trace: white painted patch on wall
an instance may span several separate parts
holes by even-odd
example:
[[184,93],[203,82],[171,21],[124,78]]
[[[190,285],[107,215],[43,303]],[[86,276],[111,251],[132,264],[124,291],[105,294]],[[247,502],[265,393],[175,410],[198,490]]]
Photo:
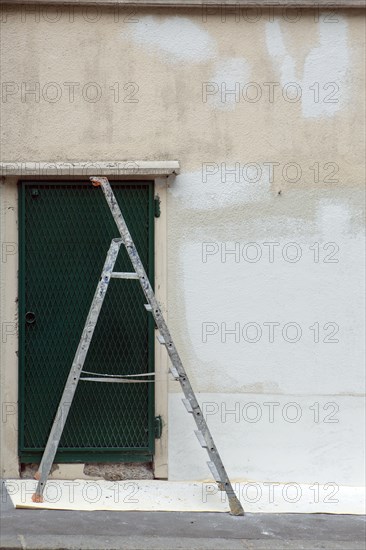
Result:
[[320,202],[318,212],[318,224],[322,234],[326,237],[347,235],[351,230],[351,222],[349,210],[344,204],[326,199],[322,199]]
[[162,54],[168,62],[175,63],[183,62],[200,63],[212,58],[216,55],[216,43],[207,31],[191,21],[189,18],[177,16],[173,17],[159,18],[151,16],[142,17],[136,24],[130,26],[127,32],[127,36],[136,42],[144,46],[150,51],[153,47]]
[[174,184],[170,187],[170,192],[174,198],[183,200],[187,208],[206,210],[210,210],[248,203],[270,200],[270,189],[269,172],[258,163],[236,163],[232,165],[216,162],[204,162],[200,171],[184,173],[176,177]]
[[[362,343],[364,332],[364,312],[359,293],[364,277],[364,272],[359,262],[363,255],[363,235],[342,235],[328,231],[322,224],[321,233],[286,239],[275,236],[255,242],[245,238],[245,227],[233,227],[232,234],[235,240],[222,242],[212,238],[209,232],[198,242],[187,243],[181,250],[180,269],[183,274],[182,287],[188,339],[187,352],[194,369],[194,379],[197,387],[209,387],[215,391],[279,393],[312,395],[315,402],[317,394],[330,395],[360,393],[364,387],[364,351]],[[269,242],[274,243],[274,262],[269,261]],[[273,220],[274,230],[279,223]],[[294,253],[299,260],[293,263]]]
[[281,76],[280,80],[283,87],[287,83],[296,81],[295,70],[295,63],[293,59],[289,54],[285,46],[283,36],[280,25],[279,20],[274,21],[266,24],[266,31],[265,33],[267,50],[276,63],[279,65]]
[[233,57],[221,60],[215,65],[215,72],[209,84],[210,86],[205,91],[208,103],[218,109],[230,111],[235,109],[236,104],[240,102],[241,84],[250,81],[250,68],[246,58],[235,58]]
[[329,117],[333,116],[346,104],[347,94],[347,83],[346,79],[349,60],[347,37],[347,24],[345,18],[338,16],[338,22],[331,24],[322,16],[318,24],[319,38],[319,45],[312,49],[307,56],[304,65],[302,77],[297,73],[295,61],[285,46],[284,39],[279,20],[266,23],[266,44],[268,52],[280,74],[281,85],[284,86],[291,82],[296,82],[301,88],[302,93],[301,97],[302,111],[303,116],[307,118]]
[[[338,486],[349,486],[362,487],[365,481],[363,448],[365,441],[364,405],[361,397],[337,396],[338,412],[331,418],[331,409],[323,410],[323,406],[331,400],[327,397],[318,399],[321,413],[319,420],[314,414],[314,398],[303,396],[279,395],[206,393],[200,392],[197,397],[231,480],[259,480],[269,482],[281,482],[318,483],[323,497],[318,502],[331,493],[323,486],[330,482]],[[169,481],[211,479],[206,464],[207,456],[193,433],[194,427],[181,400],[182,393],[169,394],[169,425],[174,428],[169,430]],[[277,493],[275,501],[279,504],[281,495]],[[304,504],[309,502],[304,494]],[[336,512],[334,504],[330,512]],[[329,421],[323,421],[327,415]]]
[[[302,106],[302,110],[305,117],[332,116],[345,104],[347,86],[346,79],[347,68],[349,59],[347,44],[347,25],[344,18],[339,17],[339,21],[335,24],[330,24],[326,22],[325,18],[321,18],[319,23],[320,45],[312,49],[305,61],[303,77],[303,91],[307,90],[315,84],[313,83],[319,83],[319,94],[317,91],[317,84],[312,89],[312,95],[307,93],[303,95]],[[319,97],[315,96],[318,93]]]

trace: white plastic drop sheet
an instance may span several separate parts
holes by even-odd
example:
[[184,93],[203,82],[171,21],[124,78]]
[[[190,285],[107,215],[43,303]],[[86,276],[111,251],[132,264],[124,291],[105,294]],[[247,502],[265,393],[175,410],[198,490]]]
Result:
[[[49,479],[45,487],[43,503],[32,503],[32,495],[35,491],[37,482],[31,479],[6,480],[6,486],[14,507],[19,508],[92,511],[96,510],[123,511],[178,511],[201,512],[230,512],[226,493],[219,491],[217,485],[212,481],[194,481],[131,480],[117,481],[61,480]],[[287,483],[244,481],[232,481],[233,486],[246,512],[255,513],[320,513],[343,514],[365,514],[365,489],[361,487],[339,486],[335,483],[306,485],[293,482]]]

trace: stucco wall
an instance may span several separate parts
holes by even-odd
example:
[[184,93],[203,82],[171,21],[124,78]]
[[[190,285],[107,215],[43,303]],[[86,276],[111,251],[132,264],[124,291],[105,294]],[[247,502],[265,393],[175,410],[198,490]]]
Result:
[[[179,159],[182,169],[168,190],[169,322],[172,331],[231,476],[240,479],[327,484],[362,485],[362,417],[364,316],[360,294],[364,261],[362,242],[364,77],[363,61],[364,18],[363,11],[331,12],[240,12],[239,16],[214,14],[203,17],[201,10],[109,10],[54,8],[33,15],[14,7],[2,22],[2,162],[137,159]],[[207,479],[206,458],[192,434],[193,426],[180,401],[179,388],[170,384],[169,433],[169,477],[173,479]],[[35,96],[25,93],[33,86]]]

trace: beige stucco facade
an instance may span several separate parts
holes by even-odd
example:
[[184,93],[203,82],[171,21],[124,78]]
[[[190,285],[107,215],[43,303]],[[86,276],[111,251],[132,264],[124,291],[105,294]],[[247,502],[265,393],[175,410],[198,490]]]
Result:
[[[3,246],[1,295],[3,332],[1,397],[3,409],[1,449],[2,476],[18,476],[16,444],[17,361],[16,306],[17,254],[17,228],[16,175],[25,171],[21,163],[34,162],[34,171],[48,176],[39,163],[114,161],[180,161],[180,174],[158,181],[163,199],[163,214],[155,248],[162,261],[162,303],[166,306],[170,327],[232,478],[274,482],[325,483],[358,487],[363,484],[362,422],[364,316],[359,291],[364,275],[363,231],[365,78],[364,65],[365,14],[363,10],[263,9],[223,11],[194,8],[43,6],[33,12],[18,5],[2,13],[2,140],[1,161],[8,164],[1,189],[1,223]],[[193,426],[180,400],[180,388],[169,381],[169,408],[167,391],[160,393],[168,430],[159,457],[160,476],[175,479],[206,479],[205,457],[193,435]]]

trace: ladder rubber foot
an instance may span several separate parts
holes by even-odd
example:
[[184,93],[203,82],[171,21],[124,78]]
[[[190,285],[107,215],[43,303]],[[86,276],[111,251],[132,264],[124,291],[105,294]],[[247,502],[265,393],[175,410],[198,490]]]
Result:
[[43,496],[36,493],[35,492],[32,496],[32,501],[36,503],[43,503],[44,499],[43,501]]
[[40,479],[41,475],[40,471],[37,471],[34,475],[34,479],[36,479],[38,481]]

